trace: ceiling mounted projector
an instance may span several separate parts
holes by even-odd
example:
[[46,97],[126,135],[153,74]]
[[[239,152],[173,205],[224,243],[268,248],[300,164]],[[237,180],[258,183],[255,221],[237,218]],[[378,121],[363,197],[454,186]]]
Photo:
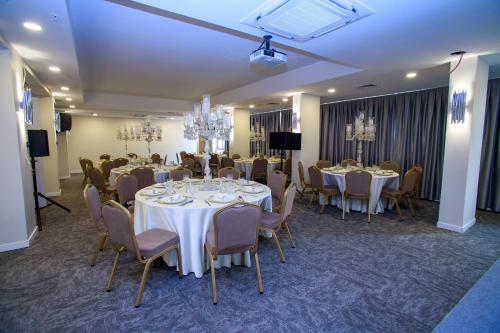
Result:
[[241,20],[242,23],[251,26],[260,30],[289,39],[304,42],[321,36],[334,30],[338,29],[370,15],[375,12],[357,0],[269,0]]
[[270,39],[273,37],[270,35],[265,35],[263,41],[257,50],[253,51],[250,55],[250,63],[254,64],[279,65],[286,63],[288,58],[286,54],[282,52],[270,48]]

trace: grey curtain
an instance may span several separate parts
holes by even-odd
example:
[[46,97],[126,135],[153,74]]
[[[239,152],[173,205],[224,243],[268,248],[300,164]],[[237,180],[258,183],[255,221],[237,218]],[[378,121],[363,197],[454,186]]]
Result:
[[[269,140],[271,132],[283,132],[290,131],[292,126],[292,110],[281,110],[277,111],[259,114],[255,114],[250,116],[250,127],[254,126],[258,121],[260,124],[260,126],[264,126],[265,130],[266,141],[261,143],[261,153],[268,156],[280,153],[278,151],[273,149],[269,149]],[[256,143],[250,142],[250,154],[253,156],[256,152]]]
[[375,142],[363,142],[363,165],[370,165],[378,164],[385,160],[396,160],[400,165],[403,172],[407,170],[414,164],[420,164],[424,170],[418,195],[422,198],[433,200],[439,199],[441,182],[446,122],[448,91],[448,87],[443,87],[428,90],[394,95],[370,98],[321,105],[320,158],[329,160],[336,164],[347,158],[356,159],[356,141],[345,141],[345,124],[349,123],[353,124],[355,118],[359,111],[365,111],[367,116],[374,117],[377,131]]
[[481,209],[490,209],[496,212],[500,212],[500,79],[489,80],[487,95],[485,122],[483,137],[482,153],[479,182],[477,207]]

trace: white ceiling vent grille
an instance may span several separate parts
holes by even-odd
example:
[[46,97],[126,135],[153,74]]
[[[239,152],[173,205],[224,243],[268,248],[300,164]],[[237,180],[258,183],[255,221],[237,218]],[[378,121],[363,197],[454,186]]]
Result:
[[243,19],[241,22],[272,34],[299,41],[307,41],[342,27],[367,16],[373,14],[373,11],[360,2],[353,0],[270,0],[265,3]]

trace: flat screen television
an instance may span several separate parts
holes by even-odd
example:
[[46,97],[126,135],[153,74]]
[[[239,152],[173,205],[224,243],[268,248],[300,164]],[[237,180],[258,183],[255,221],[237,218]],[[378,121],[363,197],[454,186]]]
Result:
[[269,148],[272,149],[295,150],[301,150],[301,133],[285,132],[271,132],[270,137]]

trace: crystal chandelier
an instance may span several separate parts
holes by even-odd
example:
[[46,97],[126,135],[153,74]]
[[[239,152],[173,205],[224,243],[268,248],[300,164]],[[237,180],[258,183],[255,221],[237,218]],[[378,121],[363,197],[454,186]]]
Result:
[[125,144],[125,155],[129,154],[128,153],[128,141],[133,141],[134,139],[134,130],[131,126],[129,131],[126,126],[122,126],[124,127],[119,127],[117,131],[117,138],[119,141],[123,141]]
[[368,122],[365,122],[365,112],[361,111],[355,119],[354,128],[354,133],[352,124],[346,124],[346,140],[349,141],[358,140],[357,153],[357,160],[360,165],[362,162],[362,156],[363,152],[362,147],[362,141],[366,141],[371,142],[375,141],[376,130],[373,117],[368,117]]
[[188,112],[184,113],[184,137],[189,140],[196,140],[201,137],[205,142],[204,154],[205,164],[205,179],[211,179],[209,166],[210,152],[209,140],[210,141],[214,139],[228,141],[232,127],[231,122],[231,115],[225,112],[223,106],[219,104],[212,108],[210,102],[210,95],[203,95],[202,103],[196,103],[194,106],[194,112]]
[[266,135],[264,126],[260,126],[260,122],[256,122],[254,127],[253,125],[251,128],[250,135],[250,140],[251,142],[255,142],[256,146],[256,155],[260,157],[260,148],[261,142],[266,142],[265,137]]
[[144,120],[140,126],[136,126],[135,131],[135,139],[138,141],[146,141],[148,145],[148,157],[151,157],[151,153],[150,146],[151,142],[156,141],[162,141],[162,131],[161,127],[157,126],[157,127],[152,126],[151,116],[146,116],[145,120]]

